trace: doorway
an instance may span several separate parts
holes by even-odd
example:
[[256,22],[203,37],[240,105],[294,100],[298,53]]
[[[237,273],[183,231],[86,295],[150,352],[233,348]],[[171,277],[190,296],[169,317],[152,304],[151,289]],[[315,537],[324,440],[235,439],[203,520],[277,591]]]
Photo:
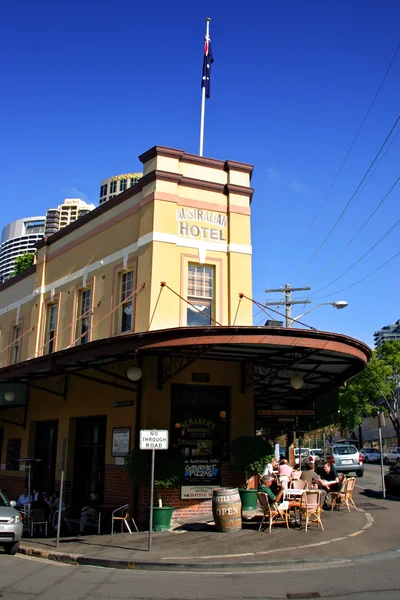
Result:
[[106,432],[107,416],[92,416],[94,417],[80,418],[76,419],[75,451],[74,456],[73,487],[73,494],[72,498],[74,506],[79,507],[86,505],[91,491],[97,491],[99,504],[103,503],[106,438]]
[[56,466],[58,427],[58,420],[48,421],[36,422],[35,440],[34,449],[34,457],[41,460],[33,463],[33,468],[32,481],[34,486],[42,492],[44,491],[51,495],[55,490]]

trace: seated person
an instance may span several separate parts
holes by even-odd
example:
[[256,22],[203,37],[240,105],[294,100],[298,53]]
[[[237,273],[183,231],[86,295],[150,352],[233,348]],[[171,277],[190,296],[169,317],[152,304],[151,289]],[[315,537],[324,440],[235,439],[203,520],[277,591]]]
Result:
[[263,475],[269,475],[273,476],[274,474],[274,472],[277,468],[277,462],[275,458],[273,458],[270,463],[267,464],[263,473]]
[[291,466],[289,466],[288,462],[285,458],[280,461],[279,470],[279,475],[281,483],[284,487],[287,487],[293,473],[293,470]]
[[323,483],[321,483],[322,487],[328,492],[336,492],[340,491],[339,478],[335,466],[331,464],[329,460],[325,460],[323,464],[323,470],[322,475]]
[[34,501],[38,500],[39,496],[40,493],[38,489],[34,487],[32,490],[32,494],[33,498]]
[[37,499],[33,501],[31,505],[31,509],[32,511],[37,510],[43,510],[45,515],[46,519],[48,519],[50,512],[50,511],[49,507],[47,503],[44,499],[42,494],[38,493],[37,498]]
[[91,491],[90,498],[87,505],[82,508],[80,522],[80,530],[79,535],[83,535],[86,523],[90,520],[98,519],[98,512],[99,508],[97,499],[97,495],[95,491]]
[[[277,503],[281,501],[284,490],[284,487],[280,485],[277,485],[278,493],[274,494],[271,489],[271,485],[276,481],[272,476],[268,475],[264,475],[261,480],[261,481],[257,491],[266,493],[270,504]],[[296,501],[289,501],[287,505],[289,509],[299,507],[300,503]]]
[[25,487],[22,494],[19,497],[17,503],[17,508],[19,508],[23,509],[25,505],[29,504],[32,500],[32,497],[28,495],[28,489]]
[[[313,463],[306,463],[306,470],[302,472],[300,479],[307,482],[308,486],[308,489],[318,489],[321,484],[321,476],[315,472],[314,468]],[[321,505],[322,507],[325,503],[327,491],[323,489],[321,489]]]

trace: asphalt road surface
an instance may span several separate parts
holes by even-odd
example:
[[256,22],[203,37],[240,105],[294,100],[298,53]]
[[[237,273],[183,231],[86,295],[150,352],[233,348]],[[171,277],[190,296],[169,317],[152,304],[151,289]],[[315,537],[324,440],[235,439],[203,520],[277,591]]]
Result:
[[[361,478],[357,478],[356,485],[358,487],[370,489],[377,491],[382,491],[381,474],[381,469],[380,464],[371,464],[369,463],[364,465],[364,476]],[[388,472],[388,467],[384,465],[384,473]]]
[[285,599],[290,594],[319,593],[321,598],[334,598],[338,600],[348,600],[349,594],[353,600],[396,600],[400,597],[399,558],[343,567],[290,571],[277,571],[273,573],[236,573],[210,574],[189,572],[179,573],[111,570],[53,564],[46,561],[19,556],[11,557],[0,555],[0,598],[7,600],[84,600],[101,599],[120,600],[130,599],[141,600],[196,600],[201,599],[230,600]]

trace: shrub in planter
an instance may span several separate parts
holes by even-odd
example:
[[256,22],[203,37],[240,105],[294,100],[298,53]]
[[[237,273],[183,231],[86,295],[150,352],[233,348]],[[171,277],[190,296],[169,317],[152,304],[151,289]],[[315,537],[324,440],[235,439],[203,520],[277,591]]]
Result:
[[239,490],[242,502],[242,510],[254,510],[257,506],[257,489],[249,490],[249,480],[253,475],[257,474],[261,476],[266,466],[273,459],[273,449],[270,443],[258,436],[241,436],[233,441],[231,445],[231,455],[233,467],[244,472],[245,478],[244,488]]
[[[154,485],[158,500],[158,507],[153,507],[154,525],[154,530],[165,530],[169,528],[171,518],[174,507],[163,505],[162,494],[162,490],[166,488],[179,487],[184,471],[184,458],[180,450],[173,448],[169,448],[168,450],[156,451]],[[136,448],[131,450],[125,459],[125,467],[133,484],[137,485],[141,483],[149,487],[151,476],[151,451],[145,450],[141,450]]]

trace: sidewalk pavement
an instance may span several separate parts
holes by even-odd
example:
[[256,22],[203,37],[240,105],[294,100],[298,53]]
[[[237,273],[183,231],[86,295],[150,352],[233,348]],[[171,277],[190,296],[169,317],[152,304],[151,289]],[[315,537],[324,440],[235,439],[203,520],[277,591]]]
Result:
[[147,552],[149,532],[141,532],[132,534],[96,535],[62,538],[57,549],[55,538],[22,539],[20,551],[25,554],[76,565],[88,565],[113,568],[151,570],[181,570],[220,571],[245,570],[286,567],[293,565],[329,563],[345,563],[400,552],[397,524],[399,520],[400,499],[390,498],[384,500],[375,491],[356,491],[354,498],[359,510],[348,512],[345,506],[339,511],[325,511],[322,517],[325,532],[311,524],[307,533],[298,527],[274,526],[270,535],[267,531],[257,532],[262,512],[255,511],[244,515],[242,531],[232,533],[219,533],[215,531],[212,517],[185,524],[174,522],[168,532],[152,533],[152,550]]

